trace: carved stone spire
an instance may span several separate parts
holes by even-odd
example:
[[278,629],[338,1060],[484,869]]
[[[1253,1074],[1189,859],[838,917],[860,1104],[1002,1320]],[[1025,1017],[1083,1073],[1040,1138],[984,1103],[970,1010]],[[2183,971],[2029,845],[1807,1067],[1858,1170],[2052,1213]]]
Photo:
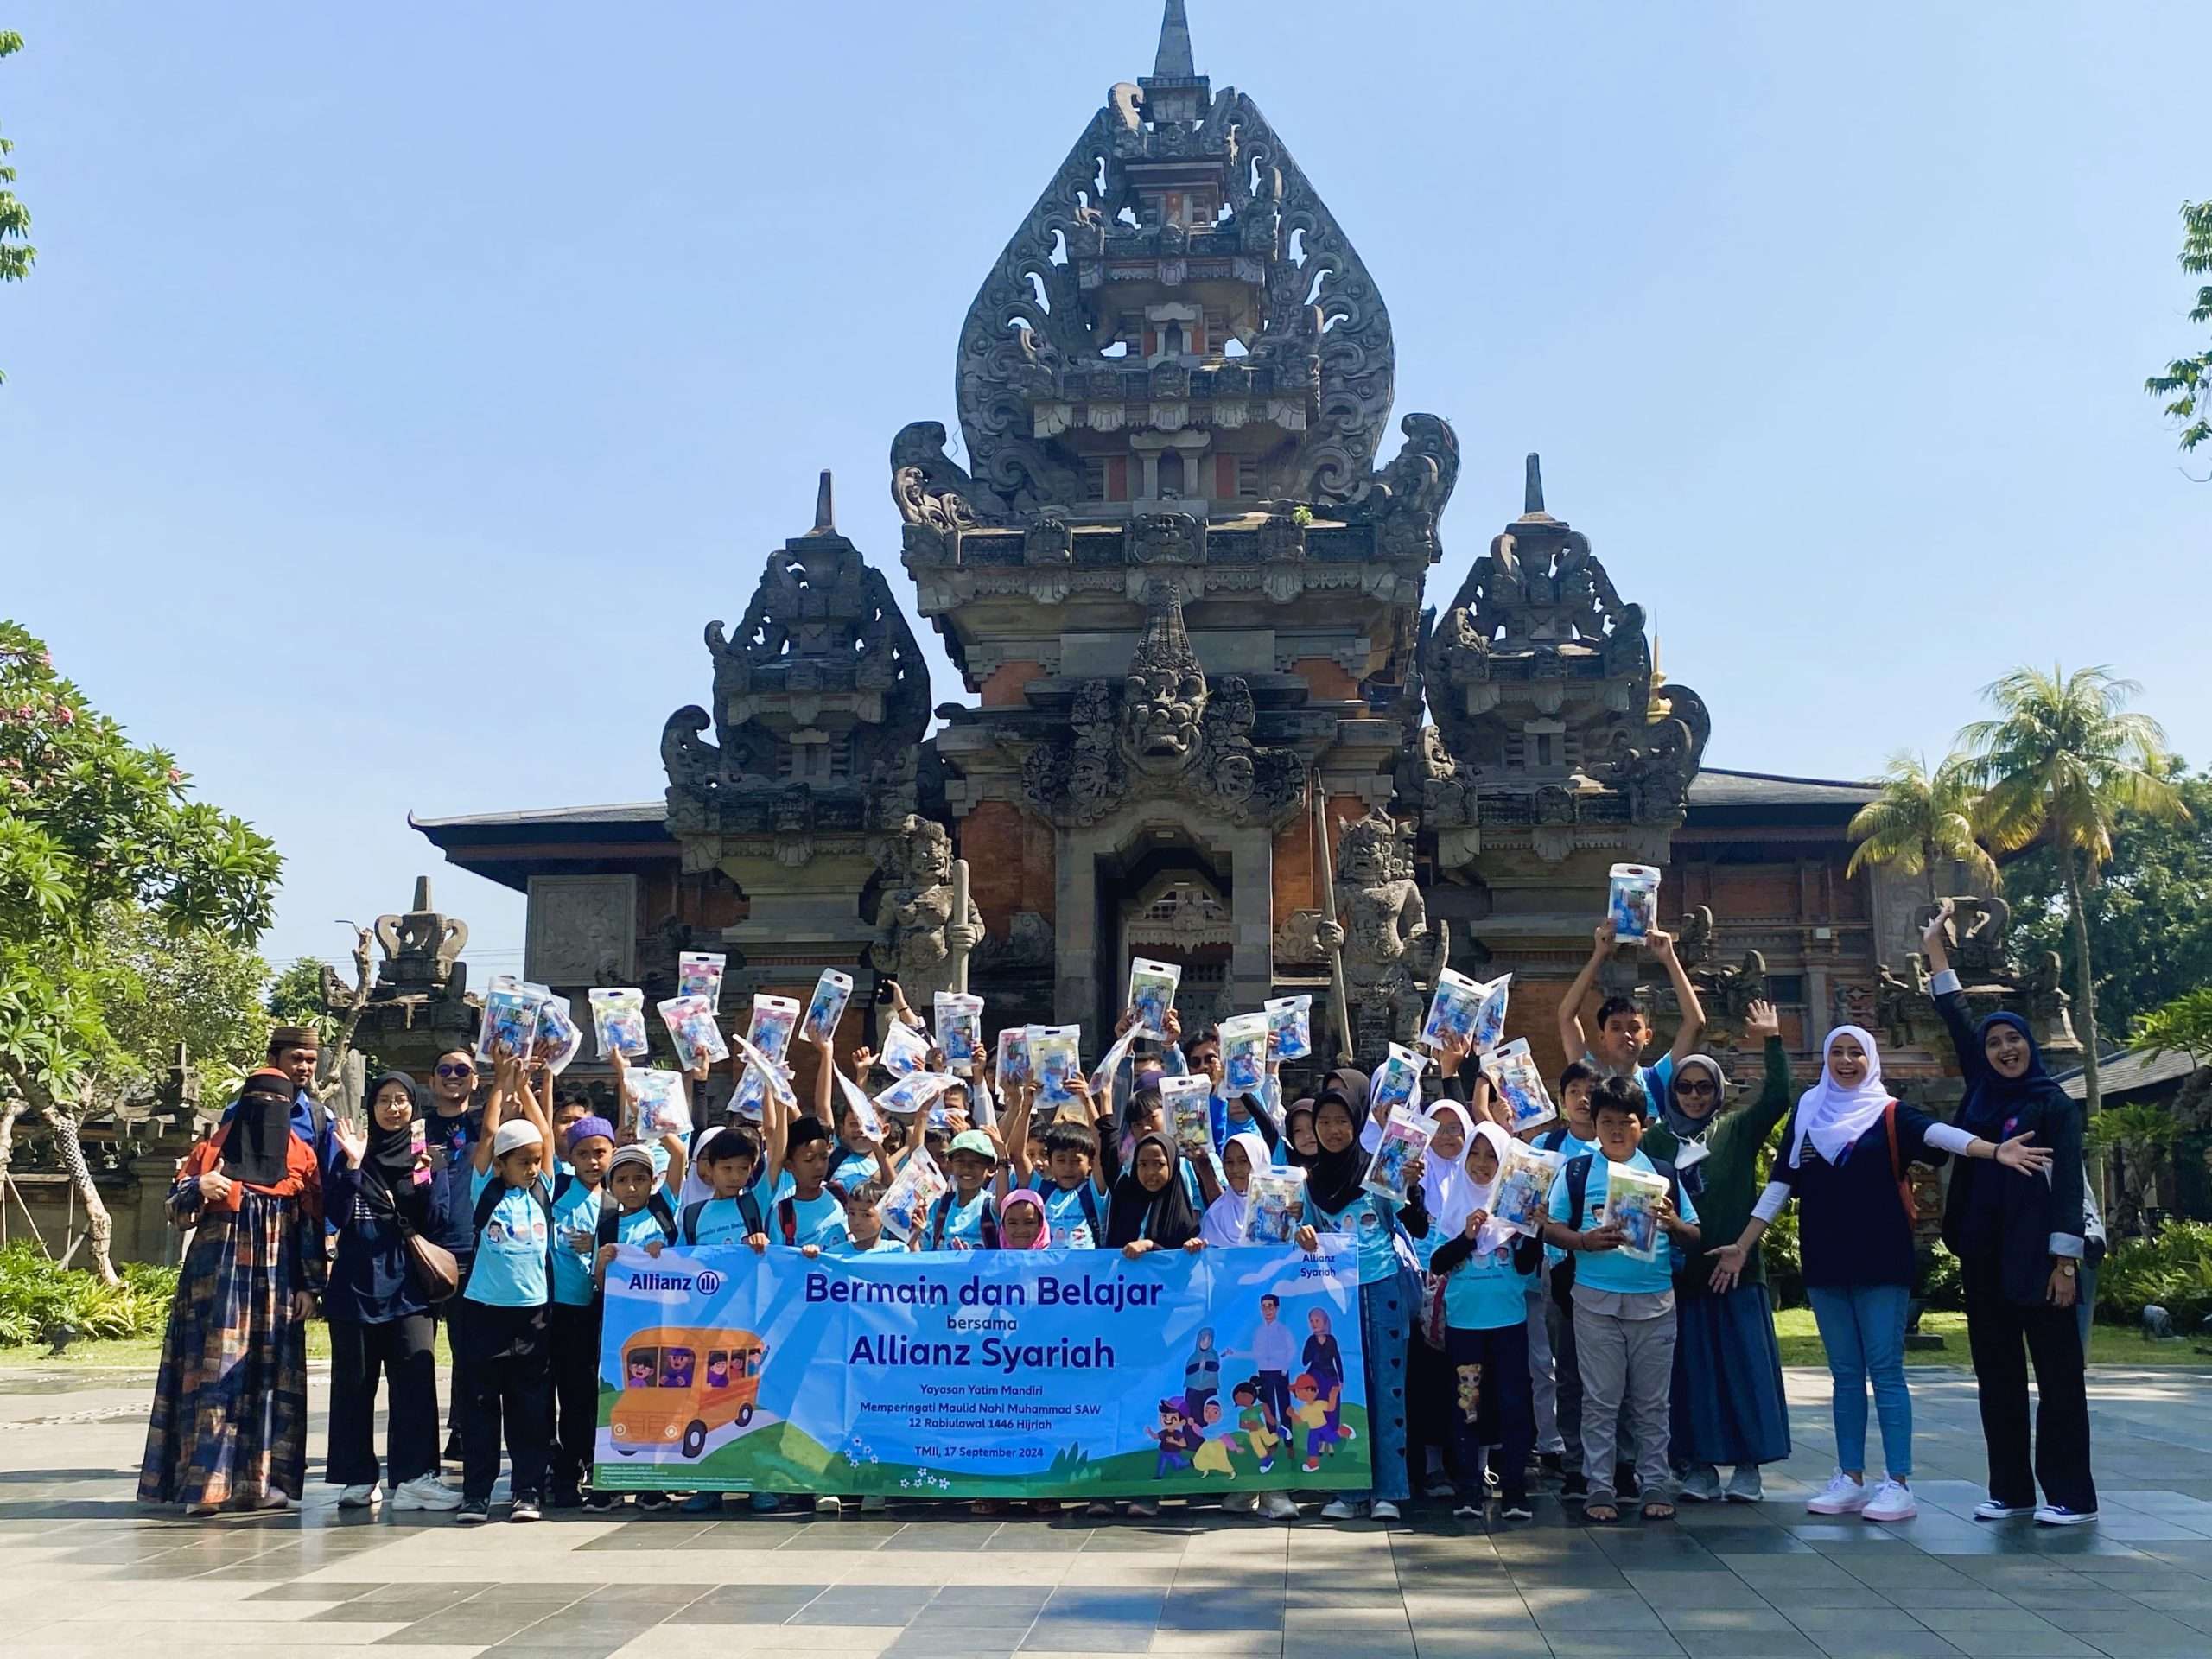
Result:
[[1526,458],[1526,468],[1524,489],[1524,517],[1531,518],[1545,513],[1545,508],[1540,454],[1531,452]]
[[1130,664],[1130,675],[1139,677],[1159,672],[1179,679],[1187,674],[1203,678],[1203,671],[1185,631],[1181,591],[1173,583],[1151,583],[1147,594],[1148,613],[1145,632]]
[[1193,51],[1184,0],[1166,0],[1153,76],[1156,79],[1196,78]]
[[834,521],[834,504],[833,477],[830,469],[823,469],[820,474],[813,528],[806,534],[814,537],[837,536]]

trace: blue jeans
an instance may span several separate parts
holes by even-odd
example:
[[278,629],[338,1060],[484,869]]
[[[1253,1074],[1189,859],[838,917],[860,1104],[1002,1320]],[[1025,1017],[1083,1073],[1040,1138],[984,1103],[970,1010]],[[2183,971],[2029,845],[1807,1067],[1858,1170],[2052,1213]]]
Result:
[[1871,1380],[1888,1476],[1903,1481],[1911,1475],[1912,1409],[1904,1368],[1904,1342],[1910,1297],[1909,1287],[1898,1284],[1808,1287],[1808,1295],[1826,1351],[1833,1381],[1833,1416],[1839,1468],[1847,1471],[1866,1470],[1866,1390]]

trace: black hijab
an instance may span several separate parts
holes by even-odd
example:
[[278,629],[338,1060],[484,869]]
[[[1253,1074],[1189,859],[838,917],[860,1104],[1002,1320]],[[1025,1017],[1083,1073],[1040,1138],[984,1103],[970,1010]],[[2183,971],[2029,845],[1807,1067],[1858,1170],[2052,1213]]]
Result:
[[[404,1207],[411,1217],[426,1207],[427,1187],[416,1182],[412,1125],[424,1118],[423,1092],[410,1076],[393,1071],[376,1077],[366,1092],[368,1109],[367,1146],[361,1168],[364,1188],[379,1209],[397,1211]],[[397,1084],[406,1089],[410,1110],[410,1123],[388,1130],[378,1122],[374,1103],[385,1086]]]
[[233,1181],[260,1187],[275,1187],[287,1179],[291,1112],[296,1090],[289,1075],[272,1068],[264,1068],[249,1074],[226,1131],[223,1145],[222,1173]]
[[[1118,1249],[1141,1237],[1161,1249],[1180,1249],[1199,1233],[1199,1224],[1181,1167],[1181,1155],[1174,1141],[1164,1133],[1156,1132],[1140,1137],[1133,1148],[1127,1168],[1116,1181],[1110,1197],[1107,1218],[1106,1248]],[[1143,1186],[1135,1171],[1143,1147],[1156,1145],[1166,1154],[1167,1180],[1156,1194]]]
[[1341,1067],[1329,1072],[1313,1102],[1317,1144],[1319,1109],[1332,1102],[1338,1103],[1350,1116],[1353,1129],[1352,1139],[1342,1151],[1332,1153],[1324,1146],[1311,1158],[1290,1151],[1290,1160],[1307,1170],[1306,1194],[1318,1209],[1332,1216],[1339,1213],[1359,1195],[1370,1155],[1361,1148],[1358,1131],[1366,1110],[1370,1084],[1366,1074],[1351,1067]]

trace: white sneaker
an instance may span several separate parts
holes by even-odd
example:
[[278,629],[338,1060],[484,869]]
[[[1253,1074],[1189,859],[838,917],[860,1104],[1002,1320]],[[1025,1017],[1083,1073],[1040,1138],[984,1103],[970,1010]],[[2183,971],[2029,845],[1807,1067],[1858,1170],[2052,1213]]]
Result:
[[1694,1465],[1686,1478],[1680,1484],[1679,1497],[1684,1501],[1700,1503],[1719,1501],[1723,1492],[1717,1469],[1710,1465]]
[[1262,1495],[1258,1511],[1263,1517],[1272,1520],[1298,1520],[1300,1514],[1296,1503],[1285,1493],[1272,1491]]
[[833,1495],[820,1495],[814,1499],[813,1510],[818,1516],[833,1517],[842,1515],[842,1506],[841,1498]]
[[2035,1519],[2037,1524],[2051,1526],[2073,1526],[2095,1522],[2098,1518],[2097,1511],[2075,1511],[2063,1505],[2046,1504],[2035,1510]]
[[1141,1500],[1130,1500],[1128,1505],[1128,1512],[1132,1517],[1145,1518],[1157,1517],[1160,1508],[1155,1501]]
[[1898,1522],[1913,1518],[1917,1513],[1916,1502],[1908,1486],[1886,1476],[1860,1511],[1863,1520],[1875,1522]]
[[1869,1495],[1862,1481],[1853,1480],[1838,1470],[1824,1490],[1806,1503],[1808,1512],[1821,1515],[1844,1515],[1859,1513],[1867,1506]]
[[342,1509],[367,1509],[374,1507],[378,1497],[378,1487],[373,1484],[358,1484],[346,1486],[340,1493],[336,1506]]
[[402,1483],[394,1491],[390,1503],[394,1511],[449,1511],[459,1508],[463,1500],[461,1492],[446,1485],[433,1473],[427,1473]]
[[2007,1506],[1991,1499],[1980,1503],[1973,1512],[1973,1519],[1980,1522],[1995,1522],[2032,1516],[2037,1513],[2037,1505]]
[[1224,1496],[1222,1507],[1225,1512],[1236,1514],[1255,1514],[1258,1509],[1259,1495],[1254,1492],[1231,1493]]
[[1356,1503],[1339,1498],[1325,1503],[1319,1512],[1323,1519],[1344,1520],[1358,1518],[1362,1513],[1362,1506]]
[[887,1506],[885,1497],[880,1494],[872,1494],[862,1497],[861,1506],[862,1514],[883,1513]]
[[1457,1496],[1456,1487],[1451,1480],[1439,1475],[1431,1478],[1424,1488],[1423,1496],[1427,1498],[1440,1500],[1450,1500]]
[[1397,1503],[1389,1500],[1376,1500],[1370,1506],[1369,1513],[1370,1518],[1383,1521],[1397,1521],[1402,1517]]
[[1732,1471],[1725,1490],[1726,1501],[1750,1503],[1762,1501],[1764,1495],[1763,1480],[1758,1465],[1737,1465]]

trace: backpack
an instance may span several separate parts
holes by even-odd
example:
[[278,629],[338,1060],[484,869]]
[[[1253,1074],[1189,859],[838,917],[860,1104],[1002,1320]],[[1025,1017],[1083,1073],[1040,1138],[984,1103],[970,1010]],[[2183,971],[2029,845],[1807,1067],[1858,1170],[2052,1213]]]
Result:
[[[741,1217],[747,1225],[747,1236],[767,1231],[753,1191],[748,1186],[735,1196]],[[682,1241],[685,1245],[696,1247],[698,1243],[697,1227],[702,1214],[709,1204],[717,1200],[708,1198],[696,1201],[684,1208],[680,1228]]]
[[[797,1243],[796,1193],[792,1192],[776,1201],[775,1212],[781,1243],[787,1247],[794,1247]],[[841,1184],[834,1181],[824,1181],[823,1191],[836,1198],[842,1206],[846,1201],[847,1192]]]
[[[1563,1173],[1567,1184],[1569,1217],[1566,1224],[1575,1232],[1582,1230],[1586,1210],[1588,1182],[1594,1160],[1602,1154],[1594,1153],[1578,1155],[1568,1162]],[[1567,1251],[1563,1261],[1554,1268],[1551,1274],[1554,1301],[1563,1308],[1570,1307],[1577,1252]],[[1653,1173],[1668,1182],[1670,1200],[1679,1211],[1683,1199],[1679,1175],[1674,1165],[1663,1160],[1648,1159]]]
[[[945,1231],[957,1194],[947,1192],[940,1197],[931,1207],[929,1248],[935,1250],[944,1248]],[[985,1249],[995,1250],[1000,1248],[999,1219],[995,1198],[986,1191],[980,1218],[980,1228]]]
[[[499,1205],[512,1189],[495,1175],[477,1197],[474,1208],[471,1236],[472,1255],[461,1282],[464,1291],[481,1249],[482,1234]],[[552,1198],[542,1179],[535,1179],[526,1190],[537,1202],[546,1223],[548,1268],[550,1274],[554,1241],[552,1218]]]
[[1102,1208],[1095,1184],[1087,1177],[1077,1189],[1079,1204],[1094,1246],[1102,1246],[1105,1236],[1105,1229]]

